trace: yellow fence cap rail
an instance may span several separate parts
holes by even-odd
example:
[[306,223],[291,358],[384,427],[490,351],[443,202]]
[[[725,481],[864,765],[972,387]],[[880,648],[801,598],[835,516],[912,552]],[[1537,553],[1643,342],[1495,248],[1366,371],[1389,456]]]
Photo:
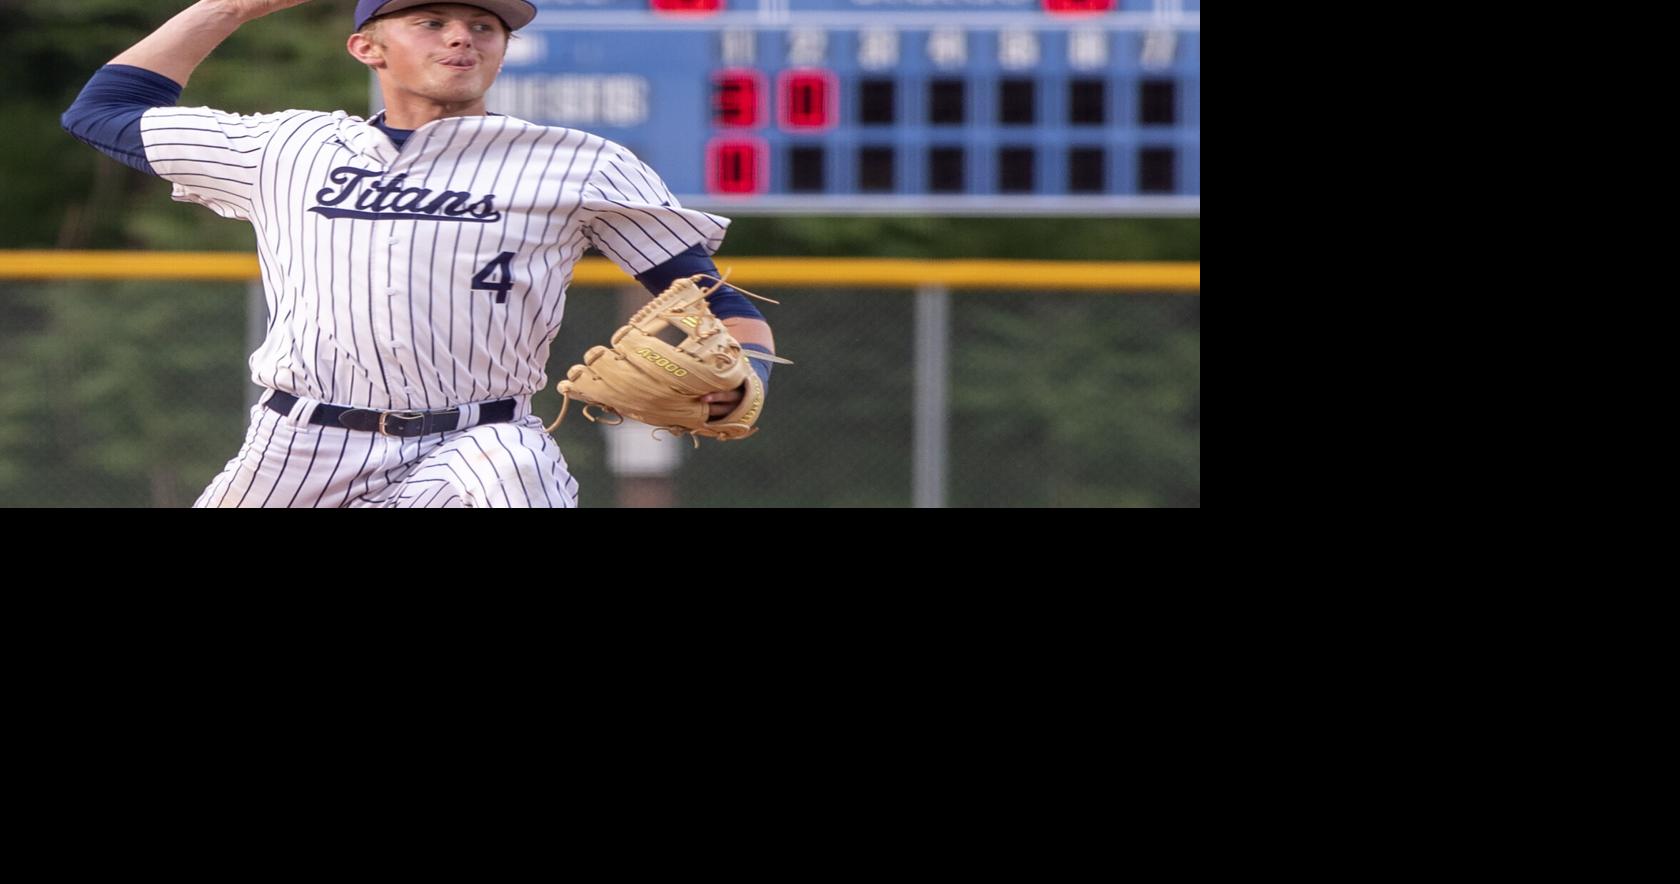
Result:
[[[716,262],[730,273],[730,280],[747,287],[802,286],[824,288],[908,288],[942,286],[954,289],[1068,289],[1112,291],[1199,292],[1201,283],[1199,262],[1122,262],[791,258],[731,258],[721,255]],[[96,279],[255,280],[260,272],[256,256],[244,252],[0,251],[0,279]],[[631,282],[621,269],[603,258],[591,258],[578,263],[573,282],[579,285],[623,285]]]
[[226,252],[200,253],[124,251],[0,251],[0,279],[163,279],[186,280],[246,280],[258,278],[259,266],[255,254]]

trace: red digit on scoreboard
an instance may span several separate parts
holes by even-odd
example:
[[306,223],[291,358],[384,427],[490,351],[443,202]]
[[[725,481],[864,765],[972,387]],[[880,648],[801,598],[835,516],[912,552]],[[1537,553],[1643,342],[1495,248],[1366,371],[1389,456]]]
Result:
[[1054,14],[1075,14],[1108,12],[1114,9],[1116,5],[1116,0],[1043,0],[1043,8],[1048,12]]
[[716,194],[750,194],[764,192],[768,179],[765,159],[768,153],[766,143],[758,139],[718,139],[708,145],[706,163],[706,187],[708,192]]
[[745,69],[731,69],[714,73],[713,86],[713,123],[718,127],[741,128],[757,127],[763,123],[763,74],[757,71]]
[[672,14],[711,14],[722,10],[725,4],[724,0],[650,0],[650,7],[654,12]]
[[778,93],[782,128],[792,130],[809,130],[830,128],[838,123],[836,100],[838,93],[837,78],[831,71],[807,69],[783,72],[779,77]]

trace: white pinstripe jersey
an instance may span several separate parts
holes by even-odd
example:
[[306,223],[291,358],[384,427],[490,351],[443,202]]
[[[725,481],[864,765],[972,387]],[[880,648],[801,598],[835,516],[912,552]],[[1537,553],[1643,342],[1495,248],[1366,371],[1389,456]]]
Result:
[[256,383],[322,402],[381,409],[433,409],[536,392],[543,388],[550,343],[559,328],[575,263],[591,245],[635,276],[698,244],[715,253],[730,220],[682,207],[654,171],[612,141],[577,130],[545,127],[507,116],[468,116],[437,120],[413,132],[401,152],[373,125],[349,114],[296,111],[245,117],[202,108],[167,107],[146,111],[141,126],[147,159],[160,176],[174,183],[174,199],[202,204],[224,216],[254,225],[269,317],[265,341],[249,360]]

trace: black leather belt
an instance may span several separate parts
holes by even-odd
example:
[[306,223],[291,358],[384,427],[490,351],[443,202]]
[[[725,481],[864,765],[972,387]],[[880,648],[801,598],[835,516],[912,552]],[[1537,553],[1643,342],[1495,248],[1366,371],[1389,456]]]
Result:
[[[413,437],[460,429],[460,408],[428,412],[412,411],[395,411],[387,412],[321,404],[316,407],[310,419],[311,424],[336,427],[400,437]],[[516,399],[504,399],[480,405],[478,422],[466,426],[512,421],[516,411]],[[275,391],[265,404],[267,408],[281,414],[289,414],[299,398],[281,391]]]

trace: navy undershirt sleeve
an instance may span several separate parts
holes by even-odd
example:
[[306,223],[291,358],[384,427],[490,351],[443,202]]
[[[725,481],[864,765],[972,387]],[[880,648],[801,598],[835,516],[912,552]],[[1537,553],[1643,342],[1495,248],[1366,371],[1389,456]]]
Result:
[[[663,292],[675,279],[701,274],[717,277],[719,273],[714,261],[701,245],[697,245],[636,277],[647,290],[656,295]],[[721,318],[743,317],[763,320],[763,315],[747,298],[732,287],[726,284],[708,297],[707,301],[714,314]]]
[[140,125],[142,115],[151,108],[174,106],[179,100],[183,87],[165,76],[142,68],[125,65],[106,65],[95,73],[73,104],[61,117],[61,124],[70,134],[116,160],[148,174],[156,174],[146,158]]

